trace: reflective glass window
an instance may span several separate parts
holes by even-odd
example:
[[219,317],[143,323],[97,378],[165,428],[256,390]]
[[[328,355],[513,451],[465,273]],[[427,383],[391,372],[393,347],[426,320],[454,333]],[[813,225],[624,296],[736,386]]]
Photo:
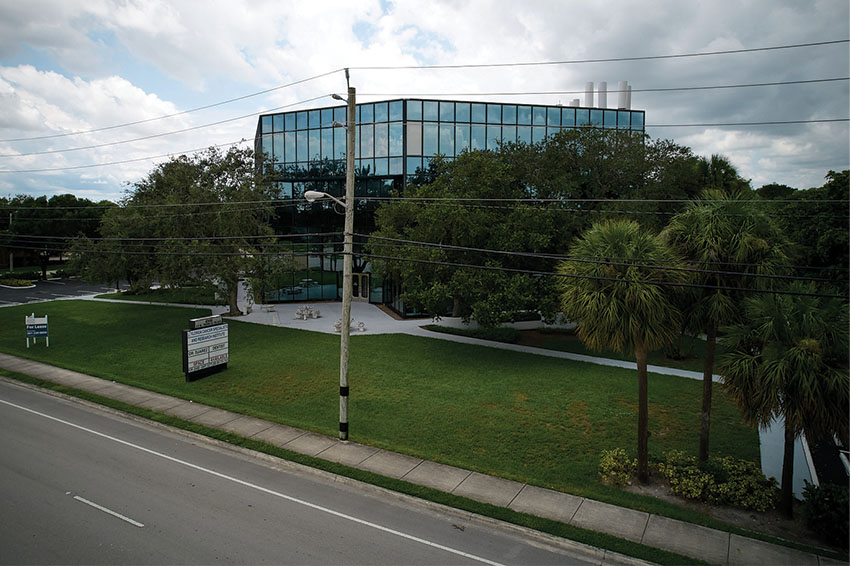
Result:
[[423,155],[430,156],[437,154],[438,150],[438,125],[436,124],[427,123],[423,125]]
[[630,112],[626,110],[617,111],[617,125],[618,129],[630,129]]
[[374,104],[365,104],[360,106],[360,123],[370,123],[374,121]]
[[374,122],[384,122],[388,121],[388,103],[384,102],[385,103],[376,103],[374,106]]
[[388,132],[388,124],[384,123],[379,123],[374,126],[375,154],[376,157],[384,157],[388,156],[389,147]]
[[285,153],[284,152],[284,142],[282,133],[277,133],[273,135],[273,162],[283,162]]
[[466,103],[458,102],[456,105],[456,118],[455,118],[457,122],[470,122],[470,103]]
[[546,128],[543,126],[532,126],[532,143],[538,143],[544,141],[546,136]]
[[321,154],[323,158],[329,159],[333,158],[333,128],[323,128],[321,131]]
[[576,109],[576,126],[586,126],[589,122],[589,109]]
[[440,121],[449,122],[454,121],[454,103],[452,102],[441,101],[439,104],[439,115]]
[[561,125],[561,108],[556,108],[551,107],[547,109],[547,126],[555,126],[557,127]]
[[632,129],[644,129],[644,112],[631,112],[631,121]]
[[321,127],[331,127],[333,120],[333,109],[331,108],[321,109]]
[[603,122],[603,111],[600,109],[590,109],[590,124],[597,125],[601,126]]
[[438,121],[438,102],[434,101],[423,101],[423,119],[427,121]]
[[517,141],[521,143],[527,143],[525,144],[531,143],[531,126],[517,126]]
[[432,159],[427,157],[423,157],[422,161],[423,161],[422,165],[422,169],[427,171],[432,161]]
[[273,143],[272,134],[271,133],[267,134],[264,134],[262,138],[262,150],[264,154],[266,154],[267,159],[272,160],[274,156],[273,151]]
[[288,113],[284,115],[284,122],[285,130],[291,131],[296,129],[296,113]]
[[307,111],[301,111],[296,114],[297,118],[297,129],[305,129],[308,127],[307,120]]
[[471,142],[470,146],[471,150],[482,150],[486,149],[486,127],[484,126],[473,125],[471,128]]
[[501,126],[491,126],[487,125],[487,149],[496,150],[501,139]]
[[347,111],[347,106],[342,106],[340,107],[335,107],[333,110],[333,120],[345,124],[347,123],[347,119],[346,115]]
[[403,157],[395,157],[389,159],[389,175],[403,175]]
[[497,104],[487,104],[487,124],[501,124],[501,105]]
[[407,121],[416,120],[422,120],[422,102],[417,100],[407,100]]
[[295,142],[295,132],[287,131],[284,135],[285,157],[286,162],[292,162],[296,161]]
[[406,174],[411,175],[416,173],[422,166],[422,159],[419,157],[406,157]]
[[359,172],[360,175],[370,175],[374,174],[374,170],[375,168],[373,159],[362,159],[358,161],[356,168]]
[[291,182],[283,182],[279,184],[281,198],[291,198],[292,196],[293,187]]
[[320,129],[312,129],[308,130],[309,138],[309,160],[313,160],[320,159],[321,150],[320,143]]
[[263,133],[268,133],[272,131],[272,123],[273,121],[272,116],[262,116],[261,121],[261,128]]
[[346,129],[342,127],[333,127],[334,137],[334,159],[340,159],[344,160],[346,157]]
[[472,103],[471,106],[471,121],[477,123],[486,123],[486,105],[479,103]]
[[305,161],[308,159],[307,142],[307,130],[300,130],[296,132],[297,138],[297,161]]
[[531,125],[532,119],[531,106],[517,106],[517,124],[522,125]]
[[283,130],[283,114],[278,114],[273,116],[273,131],[279,132]]
[[403,101],[393,101],[389,103],[389,121],[398,121],[403,120]]
[[517,114],[517,107],[514,105],[502,105],[502,124],[516,124]]
[[361,156],[361,149],[360,144],[361,130],[362,126],[358,125],[355,128],[355,136],[354,140],[355,148],[354,152],[355,156],[355,159],[359,159]]
[[575,114],[576,110],[573,108],[563,108],[561,111],[561,125],[565,127],[573,127],[575,124]]
[[544,107],[535,106],[533,109],[533,125],[546,125],[546,108]]
[[459,155],[462,151],[470,149],[470,125],[455,125],[455,132],[456,146],[455,155]]
[[502,139],[507,143],[511,143],[516,142],[517,128],[516,126],[502,126]]
[[369,158],[374,157],[374,126],[371,124],[365,124],[361,126],[361,150],[360,155],[364,158]]
[[386,158],[376,158],[375,161],[375,175],[387,175],[389,168],[389,160]]
[[454,125],[442,123],[439,126],[439,153],[446,156],[452,157],[455,155],[454,140]]
[[617,122],[617,110],[604,110],[604,128],[616,128]]
[[317,128],[321,126],[321,118],[319,110],[310,110],[309,113],[309,128]]
[[409,155],[422,155],[422,123],[418,122],[408,122],[406,126],[407,149],[406,153]]
[[389,125],[389,155],[394,156],[399,156],[403,155],[403,127],[401,123],[393,123]]

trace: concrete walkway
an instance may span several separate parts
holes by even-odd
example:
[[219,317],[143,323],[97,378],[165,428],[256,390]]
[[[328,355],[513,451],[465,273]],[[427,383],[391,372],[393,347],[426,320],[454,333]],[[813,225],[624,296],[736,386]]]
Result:
[[[696,525],[513,481],[507,480],[367,446],[348,442],[193,402],[168,396],[5,354],[0,354],[0,367],[170,415],[202,425],[220,429],[244,437],[263,441],[285,449],[491,504],[596,531],[610,534],[636,542],[700,559],[715,564],[837,565],[842,563],[831,559]],[[598,550],[600,564],[641,563],[611,552]]]

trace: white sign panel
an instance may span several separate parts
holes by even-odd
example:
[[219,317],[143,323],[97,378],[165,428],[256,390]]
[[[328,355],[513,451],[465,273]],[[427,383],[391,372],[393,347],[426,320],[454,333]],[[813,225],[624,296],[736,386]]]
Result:
[[184,344],[183,369],[188,378],[189,374],[228,364],[229,358],[229,340],[227,323],[218,325],[184,331]]

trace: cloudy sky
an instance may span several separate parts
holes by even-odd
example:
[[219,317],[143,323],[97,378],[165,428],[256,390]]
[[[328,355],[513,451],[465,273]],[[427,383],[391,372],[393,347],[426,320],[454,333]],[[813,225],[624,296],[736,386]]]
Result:
[[[775,181],[802,189],[821,185],[826,171],[849,168],[848,121],[780,125],[706,126],[701,124],[848,119],[850,112],[848,43],[709,56],[531,66],[367,70],[358,67],[417,67],[567,61],[701,53],[847,40],[850,35],[850,11],[847,0],[786,1],[782,0],[652,0],[609,2],[534,0],[327,1],[241,0],[0,0],[0,196],[72,193],[89,199],[116,198],[166,156],[254,137],[258,114],[279,108],[300,109],[334,104],[328,94],[345,92],[345,77],[339,69],[349,66],[359,102],[413,96],[566,104],[589,82],[628,80],[633,87],[632,108],[646,110],[647,132],[654,138],[670,138],[706,156],[716,153],[726,156],[755,187]],[[655,92],[641,90],[790,82],[819,81],[801,84]],[[271,89],[267,93],[224,104],[217,103]],[[552,93],[560,94],[509,95],[505,93]]]

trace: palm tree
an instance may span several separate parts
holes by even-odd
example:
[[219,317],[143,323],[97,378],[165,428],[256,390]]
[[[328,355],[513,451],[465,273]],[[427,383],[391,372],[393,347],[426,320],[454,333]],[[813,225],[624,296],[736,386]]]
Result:
[[672,289],[662,284],[682,280],[682,272],[664,270],[647,266],[652,264],[670,267],[677,262],[676,256],[660,239],[643,229],[635,221],[611,220],[593,225],[570,250],[571,259],[559,264],[558,269],[563,278],[560,284],[562,310],[568,319],[577,324],[577,335],[592,350],[612,349],[625,353],[633,352],[637,361],[639,406],[638,415],[638,479],[645,483],[648,479],[648,400],[647,353],[671,342],[675,337],[681,322],[680,312],[672,304],[670,297]]
[[709,439],[716,336],[720,326],[734,323],[740,312],[741,292],[735,289],[763,287],[766,279],[750,276],[776,274],[787,262],[788,240],[777,223],[762,209],[750,191],[717,188],[704,190],[699,201],[691,202],[683,211],[672,218],[661,235],[693,266],[701,271],[695,282],[705,286],[696,291],[685,314],[686,323],[690,330],[706,334],[702,403],[698,457],[700,462],[707,461],[709,453]]
[[835,434],[846,440],[848,432],[848,393],[850,386],[848,371],[848,305],[840,300],[817,296],[813,285],[795,284],[789,288],[795,295],[766,294],[752,297],[745,301],[743,322],[729,329],[721,344],[729,351],[721,357],[720,366],[725,390],[730,393],[747,422],[766,428],[776,416],[784,418],[785,438],[781,488],[781,508],[788,517],[792,517],[794,441],[802,433],[812,440]]

